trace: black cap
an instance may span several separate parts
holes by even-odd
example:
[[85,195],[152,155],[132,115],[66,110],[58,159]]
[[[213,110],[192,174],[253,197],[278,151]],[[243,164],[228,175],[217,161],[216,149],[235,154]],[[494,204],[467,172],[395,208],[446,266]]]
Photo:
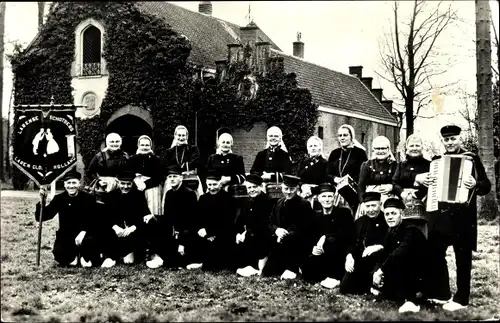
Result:
[[301,180],[299,177],[291,175],[284,175],[283,178],[283,183],[288,186],[298,186]]
[[440,131],[442,137],[455,136],[459,135],[461,133],[461,129],[459,126],[453,125],[449,125],[442,127]]
[[405,209],[405,205],[403,201],[401,199],[397,198],[388,198],[384,203],[383,205],[384,209],[391,207],[397,208],[400,209]]
[[261,185],[263,183],[263,179],[259,176],[255,174],[250,174],[246,176],[246,181],[253,184],[257,185]]
[[219,181],[221,179],[221,175],[215,170],[210,170],[206,172],[208,173],[207,174],[206,179],[209,180],[207,179],[215,180]]
[[363,202],[378,201],[382,200],[381,199],[381,193],[372,191],[368,192],[365,192],[363,195]]
[[175,164],[176,165],[171,165],[167,167],[167,173],[166,171],[167,176],[173,174],[177,175],[181,175],[182,171],[181,167],[179,165]]
[[317,189],[317,194],[320,194],[324,192],[331,192],[335,193],[336,189],[335,188],[332,184],[328,183],[323,183],[319,185]]
[[76,179],[81,180],[82,176],[79,172],[73,169],[72,169],[64,175],[63,180],[65,181],[71,179]]
[[136,178],[135,173],[129,170],[123,170],[118,174],[117,179],[121,181],[132,181]]

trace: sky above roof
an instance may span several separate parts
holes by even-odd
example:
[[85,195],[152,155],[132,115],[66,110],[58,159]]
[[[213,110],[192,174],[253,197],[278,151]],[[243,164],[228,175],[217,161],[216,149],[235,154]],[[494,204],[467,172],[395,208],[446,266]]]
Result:
[[[258,25],[285,53],[292,54],[292,44],[296,39],[297,32],[301,32],[302,40],[305,44],[305,60],[321,65],[340,72],[348,73],[348,66],[360,65],[364,67],[362,76],[373,77],[373,88],[379,87],[384,89],[384,98],[395,99],[399,96],[394,86],[376,75],[376,71],[381,72],[379,61],[379,42],[391,26],[392,13],[390,1],[249,1],[220,2],[212,1],[213,16],[240,25],[247,25],[248,19],[249,3],[251,10],[251,16]],[[443,63],[451,57],[454,62],[445,74],[433,80],[433,86],[437,87],[453,82],[457,82],[456,87],[474,93],[476,88],[475,35],[475,10],[474,1],[455,1],[453,5],[463,23],[448,30],[439,40],[439,46],[442,53],[447,53],[443,57]],[[26,46],[37,33],[37,2],[6,2],[5,53],[10,53],[12,49],[11,41],[19,41]],[[438,118],[433,118],[436,126],[449,120],[461,102],[456,96],[446,95],[445,105],[448,112]],[[12,85],[12,75],[9,64],[5,61],[3,106],[8,107]],[[198,11],[198,2],[171,2],[193,11]],[[498,30],[498,1],[490,1],[493,17]],[[417,130],[428,129],[430,119],[422,119],[416,123]],[[409,12],[411,1],[400,2],[402,12]],[[422,111],[423,116],[433,116],[433,110]],[[431,1],[430,5],[438,2]],[[3,114],[7,114],[5,107]]]

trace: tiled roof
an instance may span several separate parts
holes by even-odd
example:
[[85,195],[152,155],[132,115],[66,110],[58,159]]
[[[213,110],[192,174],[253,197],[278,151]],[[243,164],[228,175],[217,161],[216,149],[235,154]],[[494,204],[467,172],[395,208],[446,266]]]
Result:
[[[198,65],[215,69],[215,61],[227,59],[228,53],[227,45],[239,42],[235,37],[240,37],[240,26],[214,17],[189,10],[167,2],[157,2],[136,2],[136,6],[141,12],[149,14],[165,20],[174,30],[184,35],[191,41],[192,49],[189,60]],[[260,31],[259,37],[259,41],[263,41],[270,42],[273,49],[280,50],[267,35]]]
[[273,50],[273,55],[283,57],[285,71],[289,73],[294,72],[297,76],[298,85],[309,89],[315,103],[321,106],[328,107],[354,113],[363,116],[374,118],[388,122],[396,123],[396,119],[385,109],[366,87],[357,77],[345,74],[320,66],[297,57]]

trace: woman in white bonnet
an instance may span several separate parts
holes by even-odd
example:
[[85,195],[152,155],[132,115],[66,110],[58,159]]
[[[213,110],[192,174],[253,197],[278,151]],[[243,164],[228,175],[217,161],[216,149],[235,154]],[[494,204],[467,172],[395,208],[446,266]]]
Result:
[[153,143],[151,138],[145,134],[139,137],[137,144],[137,150],[135,155],[131,156],[130,161],[130,169],[136,176],[134,180],[138,190],[144,191],[148,204],[149,209],[153,215],[163,215],[161,201],[162,196],[161,185],[164,180],[164,174],[160,160],[154,153],[152,149]]
[[115,189],[117,186],[118,181],[116,177],[122,170],[128,166],[129,155],[121,149],[122,139],[118,133],[109,133],[106,137],[106,147],[95,155],[90,164],[86,173],[88,178],[95,180],[98,179],[106,183],[106,191],[109,192]]
[[267,131],[266,138],[267,136],[266,148],[258,152],[249,173],[261,176],[264,182],[264,189],[268,183],[277,183],[281,182],[284,174],[292,172],[292,163],[286,147],[283,141],[283,135],[281,129],[276,126],[272,126]]

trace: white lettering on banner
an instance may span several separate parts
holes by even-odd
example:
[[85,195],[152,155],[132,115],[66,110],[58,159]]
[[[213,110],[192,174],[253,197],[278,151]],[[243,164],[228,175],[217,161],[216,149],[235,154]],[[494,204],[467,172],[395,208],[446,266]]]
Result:
[[64,123],[68,128],[70,131],[74,131],[74,129],[70,122],[64,118],[51,115],[49,117],[50,120],[57,121]]
[[29,125],[29,124],[39,120],[39,116],[34,116],[36,117],[33,117],[29,119],[24,122],[23,123],[20,127],[18,131],[18,134],[22,134],[22,132],[27,125]]
[[70,158],[72,159],[64,163],[60,164],[54,166],[53,169],[62,169],[67,167],[73,163],[76,159],[76,158],[72,157],[74,158]]

